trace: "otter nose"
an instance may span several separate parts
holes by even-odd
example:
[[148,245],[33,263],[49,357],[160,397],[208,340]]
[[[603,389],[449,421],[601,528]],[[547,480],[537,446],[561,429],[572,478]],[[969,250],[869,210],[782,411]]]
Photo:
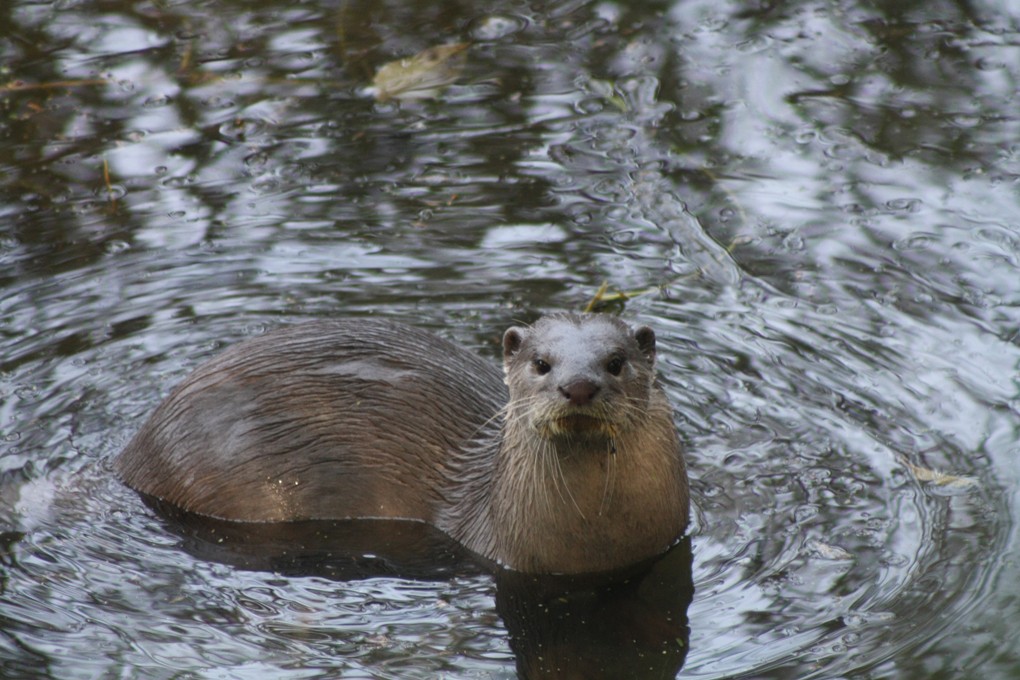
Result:
[[590,380],[581,378],[572,381],[564,385],[558,387],[560,393],[567,399],[571,406],[585,406],[589,404],[599,390],[599,385]]

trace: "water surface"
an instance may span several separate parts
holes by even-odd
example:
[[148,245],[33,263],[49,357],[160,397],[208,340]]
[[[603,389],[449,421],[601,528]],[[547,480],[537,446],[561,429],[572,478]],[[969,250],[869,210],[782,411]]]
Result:
[[[581,308],[601,283],[639,294],[624,305],[625,318],[657,329],[661,373],[687,447],[697,511],[689,648],[680,677],[1013,678],[1020,672],[1017,548],[1020,404],[1020,118],[1020,14],[1007,3],[905,2],[519,2],[505,3],[72,1],[13,0],[0,9],[0,112],[0,674],[5,677],[460,678],[514,677],[516,663],[490,574],[468,570],[432,580],[383,576],[353,580],[240,565],[199,550],[111,476],[110,461],[174,383],[224,346],[281,324],[342,315],[381,315],[427,327],[496,361],[501,330],[544,310]],[[440,43],[471,43],[457,81],[430,99],[377,101],[367,89],[378,67]]]

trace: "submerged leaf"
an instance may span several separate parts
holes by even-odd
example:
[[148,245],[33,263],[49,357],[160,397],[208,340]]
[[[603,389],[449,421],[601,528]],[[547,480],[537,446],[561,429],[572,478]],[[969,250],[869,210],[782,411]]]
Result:
[[389,99],[410,100],[434,98],[446,87],[453,83],[460,75],[466,63],[466,51],[470,47],[470,43],[453,43],[433,46],[413,56],[400,59],[385,64],[379,68],[375,76],[371,90],[377,100],[384,101]]

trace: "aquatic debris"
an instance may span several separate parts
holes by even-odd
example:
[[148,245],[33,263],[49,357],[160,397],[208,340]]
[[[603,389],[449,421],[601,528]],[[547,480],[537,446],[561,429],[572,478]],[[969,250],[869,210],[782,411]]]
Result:
[[927,468],[915,465],[909,462],[905,457],[901,457],[901,463],[908,468],[917,480],[921,482],[928,482],[940,486],[952,488],[967,488],[978,484],[977,479],[967,476],[958,476]]
[[116,207],[117,199],[117,193],[112,184],[108,160],[105,156],[102,159],[102,166],[103,178],[109,202]]
[[436,98],[442,90],[457,80],[466,64],[466,52],[471,43],[452,43],[430,47],[415,55],[386,63],[378,69],[369,92],[379,101],[385,101],[390,99],[403,100],[418,100]]
[[608,281],[604,281],[583,309],[584,313],[591,313],[604,312],[611,308],[615,308],[618,312],[622,312],[627,301],[637,297],[660,292],[665,289],[665,285],[651,286],[643,289],[628,291],[617,290],[617,292],[611,293],[607,292],[609,287]]
[[806,548],[823,559],[840,561],[853,559],[852,554],[840,547],[825,543],[817,539],[809,539],[806,544]]
[[66,89],[95,86],[108,85],[109,81],[99,78],[94,79],[79,79],[63,80],[35,83],[30,83],[23,81],[17,80],[2,84],[0,84],[0,94],[22,91],[32,91],[43,90]]
[[591,93],[609,103],[622,113],[627,113],[630,108],[627,102],[618,92],[615,84],[609,81],[593,78],[588,78],[584,84]]

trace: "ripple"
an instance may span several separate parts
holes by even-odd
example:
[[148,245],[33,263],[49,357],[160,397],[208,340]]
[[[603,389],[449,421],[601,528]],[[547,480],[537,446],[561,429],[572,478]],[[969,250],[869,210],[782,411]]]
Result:
[[[267,1],[254,8],[170,3],[124,11],[115,3],[16,4],[11,30],[34,41],[5,65],[19,80],[6,88],[0,253],[0,669],[16,677],[191,676],[510,677],[517,665],[491,577],[473,574],[423,581],[385,577],[341,581],[322,574],[271,572],[204,553],[115,481],[108,463],[168,389],[198,362],[231,343],[281,324],[342,315],[384,315],[436,330],[498,362],[501,329],[547,309],[580,308],[602,281],[630,293],[624,314],[656,327],[661,381],[674,403],[693,478],[696,594],[685,677],[1012,677],[1020,664],[1017,619],[1018,430],[1017,193],[1015,81],[1017,30],[983,5],[886,8],[844,0],[822,13],[811,4],[733,8],[703,1],[639,4],[564,2],[541,16],[392,2],[381,15],[358,4]],[[457,39],[475,42],[460,88],[433,102],[377,105],[355,95],[379,62]]]

